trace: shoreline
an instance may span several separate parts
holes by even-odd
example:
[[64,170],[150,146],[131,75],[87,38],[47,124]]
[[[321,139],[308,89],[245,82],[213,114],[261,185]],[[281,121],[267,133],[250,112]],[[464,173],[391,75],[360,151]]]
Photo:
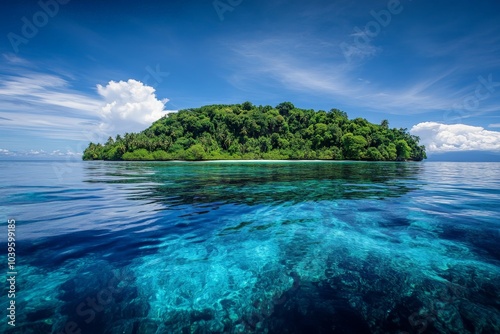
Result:
[[171,162],[192,163],[215,163],[222,162],[226,163],[235,162],[247,162],[251,163],[260,162],[264,163],[273,162],[273,163],[280,162],[288,162],[292,163],[299,162],[324,162],[347,163],[393,163],[424,162],[422,161],[415,161],[411,160],[407,161],[381,161],[359,160],[311,160],[296,160],[292,159],[274,160],[268,160],[260,159],[256,160],[228,159],[223,160],[83,160],[83,162],[90,161],[115,162],[163,162],[167,163]]

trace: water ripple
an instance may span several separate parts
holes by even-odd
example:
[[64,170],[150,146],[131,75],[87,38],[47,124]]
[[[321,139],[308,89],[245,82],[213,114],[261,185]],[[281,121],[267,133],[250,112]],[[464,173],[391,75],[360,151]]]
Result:
[[[77,163],[68,165],[72,172],[62,179],[55,176],[52,163],[11,163],[0,166],[9,178],[1,178],[2,212],[18,220],[19,250],[19,271],[23,273],[23,294],[18,298],[19,306],[28,310],[17,320],[26,333],[58,331],[64,322],[74,318],[84,332],[120,333],[131,327],[160,332],[294,332],[335,327],[337,332],[417,332],[416,321],[427,326],[429,332],[494,332],[500,329],[500,221],[500,164],[444,163],[257,162],[152,163]],[[89,324],[75,312],[81,302],[107,288],[118,273],[120,291]]]

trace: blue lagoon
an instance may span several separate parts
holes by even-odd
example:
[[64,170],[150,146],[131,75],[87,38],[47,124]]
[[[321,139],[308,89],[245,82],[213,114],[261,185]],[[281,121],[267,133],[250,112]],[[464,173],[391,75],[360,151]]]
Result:
[[[250,161],[242,162],[82,162],[74,163],[1,161],[2,219],[16,219],[16,251],[17,281],[15,329],[4,329],[16,333],[406,333],[500,333],[500,163],[399,163]],[[58,164],[65,164],[65,174],[57,173]]]

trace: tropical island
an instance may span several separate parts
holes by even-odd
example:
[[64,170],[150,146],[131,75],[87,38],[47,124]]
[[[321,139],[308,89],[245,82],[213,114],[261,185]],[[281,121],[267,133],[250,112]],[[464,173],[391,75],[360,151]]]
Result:
[[123,136],[110,137],[104,145],[91,142],[83,154],[83,160],[120,160],[141,161],[156,160],[160,161],[175,160],[197,161],[202,160],[336,160],[399,161],[420,161],[426,158],[425,147],[419,144],[419,138],[410,134],[406,129],[389,128],[388,120],[384,120],[379,124],[373,124],[362,118],[349,119],[345,112],[334,108],[329,111],[296,108],[291,102],[283,102],[276,106],[256,106],[248,101],[241,104],[225,105],[211,105],[189,109],[167,114],[140,133],[127,133]]

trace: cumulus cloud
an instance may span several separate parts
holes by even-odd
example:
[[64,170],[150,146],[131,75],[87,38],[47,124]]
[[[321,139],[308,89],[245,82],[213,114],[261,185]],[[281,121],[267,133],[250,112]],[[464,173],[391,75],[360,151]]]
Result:
[[97,92],[105,99],[105,104],[100,111],[100,115],[103,120],[101,128],[109,130],[113,129],[119,132],[134,132],[143,130],[152,123],[166,114],[165,105],[169,99],[160,100],[156,97],[154,88],[146,85],[139,81],[130,79],[127,81],[111,81],[105,86],[97,85]]
[[425,145],[428,152],[431,153],[435,152],[437,153],[455,151],[500,151],[500,132],[485,130],[484,128],[462,124],[444,124],[433,122],[423,122],[412,127],[410,133],[421,137],[421,143]]

